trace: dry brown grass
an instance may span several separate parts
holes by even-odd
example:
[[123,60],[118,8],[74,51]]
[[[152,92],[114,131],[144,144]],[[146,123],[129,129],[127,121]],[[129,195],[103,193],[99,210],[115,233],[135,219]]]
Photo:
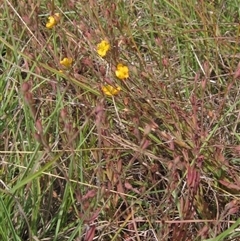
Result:
[[[43,2],[30,0],[26,3],[5,0],[0,8],[5,10],[2,16],[0,43],[1,57],[1,107],[0,116],[1,179],[2,189],[1,207],[3,211],[0,232],[1,240],[146,240],[218,240],[237,240],[240,231],[228,229],[232,224],[239,222],[239,154],[240,150],[239,135],[239,37],[237,3],[209,3],[201,1],[197,5],[192,1],[128,1],[67,1]],[[118,62],[129,66],[130,77],[123,81],[116,78],[115,71]],[[96,46],[103,39],[107,39],[112,47],[105,58],[98,57]],[[121,86],[122,90],[116,97],[106,97],[101,88],[106,84]],[[52,29],[46,29],[47,16],[60,13],[60,22]],[[65,57],[71,57],[74,61],[71,68],[65,70],[59,61]]]

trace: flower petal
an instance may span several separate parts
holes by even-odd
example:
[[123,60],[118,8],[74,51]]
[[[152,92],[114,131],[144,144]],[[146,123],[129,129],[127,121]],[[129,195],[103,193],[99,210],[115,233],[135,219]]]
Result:
[[120,79],[122,80],[128,78],[129,76],[129,71],[128,67],[123,65],[124,64],[119,63],[117,66],[117,68],[115,72],[116,76]]
[[70,68],[72,64],[73,60],[72,58],[63,58],[60,62],[60,64],[66,67],[66,68]]
[[48,22],[46,24],[46,28],[51,29],[58,23],[60,19],[60,15],[59,13],[55,13],[54,15],[48,17]]
[[97,53],[102,57],[106,56],[107,53],[110,48],[110,45],[108,41],[104,40],[102,40],[97,46]]
[[110,85],[106,85],[102,87],[102,90],[104,94],[108,96],[112,96],[116,95],[121,91],[121,87],[119,86],[114,87]]

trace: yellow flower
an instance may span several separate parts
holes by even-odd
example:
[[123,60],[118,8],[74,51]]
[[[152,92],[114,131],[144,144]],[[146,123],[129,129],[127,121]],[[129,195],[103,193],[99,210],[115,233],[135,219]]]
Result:
[[102,40],[97,46],[97,53],[102,57],[106,56],[107,52],[110,48],[110,45],[108,41],[104,40]]
[[59,13],[55,13],[54,15],[48,17],[48,22],[46,24],[46,28],[51,29],[58,23],[60,19],[60,15]]
[[121,88],[122,87],[118,86],[114,87],[110,85],[106,85],[102,87],[102,90],[104,94],[108,96],[112,96],[116,95],[120,92]]
[[129,71],[128,67],[123,65],[124,64],[118,64],[115,73],[118,78],[122,80],[128,78],[129,76]]
[[70,68],[72,64],[73,60],[72,58],[63,58],[60,62],[60,64],[66,67],[66,68]]

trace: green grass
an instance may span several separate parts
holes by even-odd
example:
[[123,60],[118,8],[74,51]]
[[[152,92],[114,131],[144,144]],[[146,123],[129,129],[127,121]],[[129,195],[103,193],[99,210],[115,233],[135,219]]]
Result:
[[[9,0],[4,0],[0,5],[0,158],[0,240],[12,241],[35,240],[66,240],[83,241],[100,240],[104,241],[137,240],[222,241],[239,239],[239,153],[240,148],[239,121],[239,67],[240,15],[238,1],[159,1],[104,1],[31,1],[27,4]],[[129,79],[121,80],[114,75],[118,62],[129,67]],[[101,89],[105,84],[118,85],[122,88],[117,96],[107,97]],[[103,59],[97,54],[97,44],[105,39],[109,41],[111,48]],[[47,30],[46,25],[49,16],[60,12],[61,18],[54,28]],[[73,59],[72,67],[65,69],[59,62],[66,57]]]

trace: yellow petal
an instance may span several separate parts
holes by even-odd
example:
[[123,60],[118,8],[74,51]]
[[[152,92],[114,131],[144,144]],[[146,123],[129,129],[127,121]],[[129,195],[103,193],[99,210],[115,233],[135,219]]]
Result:
[[63,58],[60,62],[60,64],[66,67],[66,68],[70,68],[72,64],[73,60],[72,58]]
[[129,71],[128,67],[123,65],[124,64],[118,64],[115,73],[118,78],[122,80],[128,78],[129,76]]
[[60,19],[60,15],[59,13],[55,13],[54,15],[48,17],[48,22],[46,23],[46,27],[49,29],[51,29],[58,23]]
[[104,94],[108,96],[112,96],[116,95],[120,92],[121,88],[120,86],[114,87],[110,85],[106,85],[102,87],[102,90]]
[[49,16],[48,19],[48,23],[47,21],[46,27],[50,29],[54,27],[56,22],[53,16]]
[[97,53],[102,57],[106,56],[107,52],[110,48],[110,45],[108,41],[104,40],[102,40],[97,46]]

